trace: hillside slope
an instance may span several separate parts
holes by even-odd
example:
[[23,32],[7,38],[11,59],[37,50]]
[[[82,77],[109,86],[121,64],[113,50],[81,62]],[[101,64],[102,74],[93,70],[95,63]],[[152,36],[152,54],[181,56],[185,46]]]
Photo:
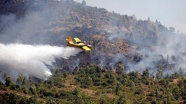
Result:
[[[130,104],[153,103],[185,103],[185,90],[184,88],[186,79],[183,77],[179,77],[177,73],[171,75],[164,78],[161,75],[156,79],[149,77],[149,71],[145,70],[142,75],[137,72],[132,72],[128,74],[123,71],[120,73],[116,73],[112,71],[108,70],[101,70],[100,66],[94,65],[86,66],[86,68],[82,68],[72,73],[64,72],[57,70],[55,71],[53,76],[51,76],[49,80],[42,82],[38,83],[34,83],[31,79],[29,81],[23,80],[25,78],[22,76],[20,76],[16,84],[11,83],[7,78],[5,84],[0,83],[0,99],[3,104],[11,103],[22,104],[34,103],[37,104],[70,104],[68,103],[77,104],[85,104],[89,103],[98,104],[102,103],[103,104],[114,104],[112,103],[126,104],[130,103]],[[122,70],[121,67],[117,70]]]
[[133,71],[133,70],[141,72],[148,68],[152,77],[156,74],[158,70],[168,70],[163,74],[173,73],[172,69],[177,71],[184,72],[185,53],[184,46],[184,38],[183,34],[177,33],[173,27],[168,28],[164,26],[158,21],[153,22],[150,19],[146,20],[137,20],[135,16],[121,15],[113,12],[109,12],[103,8],[91,7],[84,4],[78,3],[72,0],[63,0],[59,1],[51,0],[35,0],[31,1],[27,0],[2,0],[0,7],[1,20],[0,27],[0,43],[12,43],[37,44],[46,44],[55,45],[62,46],[60,45],[66,46],[66,42],[65,40],[67,36],[78,37],[82,40],[85,40],[95,48],[91,54],[87,54],[83,52],[79,54],[75,57],[70,57],[70,60],[60,59],[56,58],[56,63],[54,63],[54,67],[61,69],[68,70],[74,70],[75,67],[81,67],[92,63],[99,64],[103,68],[110,69],[116,69],[119,63],[124,65],[127,72]]

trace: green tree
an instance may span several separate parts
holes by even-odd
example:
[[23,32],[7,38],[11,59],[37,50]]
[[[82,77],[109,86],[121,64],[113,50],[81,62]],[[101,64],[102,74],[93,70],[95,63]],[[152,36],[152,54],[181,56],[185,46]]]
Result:
[[63,76],[65,79],[68,75],[68,72],[66,71],[64,71]]
[[144,72],[143,70],[143,77],[148,78],[149,78],[149,70],[147,68]]
[[5,80],[5,85],[7,86],[11,86],[13,84],[10,78],[11,77],[6,77]]
[[163,76],[163,74],[162,70],[158,70],[157,74],[156,72],[156,77],[157,79],[161,79]]
[[33,96],[29,98],[29,104],[36,104],[37,102],[37,100],[36,96]]
[[117,104],[127,104],[127,101],[125,93],[123,96],[120,96],[117,102]]
[[121,95],[122,93],[122,84],[121,83],[117,83],[115,90],[115,94],[117,95]]
[[31,84],[30,90],[32,93],[32,94],[36,95],[37,94],[36,87],[34,84],[32,86]]
[[167,104],[171,104],[171,96],[169,94],[167,97]]
[[76,88],[75,89],[72,93],[74,93],[72,94],[78,96],[80,93],[80,88],[78,87]]
[[101,73],[101,67],[102,66],[98,65],[96,67],[96,73]]
[[108,104],[107,100],[104,94],[103,96],[101,96],[100,100],[100,104]]
[[117,70],[117,73],[120,74],[124,72],[124,65],[123,64],[119,64],[119,66]]
[[181,97],[181,93],[180,92],[179,87],[175,86],[177,87],[173,88],[172,93],[175,99],[177,100]]

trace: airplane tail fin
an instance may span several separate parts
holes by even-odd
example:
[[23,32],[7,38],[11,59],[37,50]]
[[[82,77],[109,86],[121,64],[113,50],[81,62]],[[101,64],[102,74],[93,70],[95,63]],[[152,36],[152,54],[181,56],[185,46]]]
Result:
[[74,44],[71,37],[72,36],[68,36],[67,40],[66,38],[67,44],[68,45]]

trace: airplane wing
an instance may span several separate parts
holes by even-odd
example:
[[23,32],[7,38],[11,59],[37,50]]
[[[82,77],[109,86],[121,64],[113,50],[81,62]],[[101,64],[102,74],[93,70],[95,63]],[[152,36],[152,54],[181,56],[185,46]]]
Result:
[[77,43],[82,41],[78,38],[74,38],[74,39],[76,42]]
[[91,51],[91,49],[86,46],[81,47],[86,51]]

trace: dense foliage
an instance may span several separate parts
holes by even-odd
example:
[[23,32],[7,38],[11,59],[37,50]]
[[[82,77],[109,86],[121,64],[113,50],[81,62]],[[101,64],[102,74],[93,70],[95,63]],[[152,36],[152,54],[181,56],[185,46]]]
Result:
[[156,78],[149,76],[149,72],[148,69],[144,71],[141,74],[137,72],[133,72],[127,73],[123,70],[123,66],[121,64],[116,70],[107,70],[101,69],[100,65],[92,65],[80,68],[80,69],[76,68],[73,72],[69,72],[63,71],[57,69],[53,71],[53,75],[46,81],[39,81],[35,82],[31,77],[27,79],[22,75],[20,75],[14,84],[7,75],[4,75],[6,83],[0,83],[0,101],[4,104],[10,103],[15,104],[23,104],[34,103],[39,104],[43,103],[50,104],[74,104],[72,103],[79,104],[110,104],[108,103],[117,104],[129,104],[133,103],[137,104],[148,103],[157,104],[162,103],[166,104],[179,103],[186,103],[186,81],[185,76],[178,76],[177,73],[163,77],[161,73],[157,73],[157,77]]

